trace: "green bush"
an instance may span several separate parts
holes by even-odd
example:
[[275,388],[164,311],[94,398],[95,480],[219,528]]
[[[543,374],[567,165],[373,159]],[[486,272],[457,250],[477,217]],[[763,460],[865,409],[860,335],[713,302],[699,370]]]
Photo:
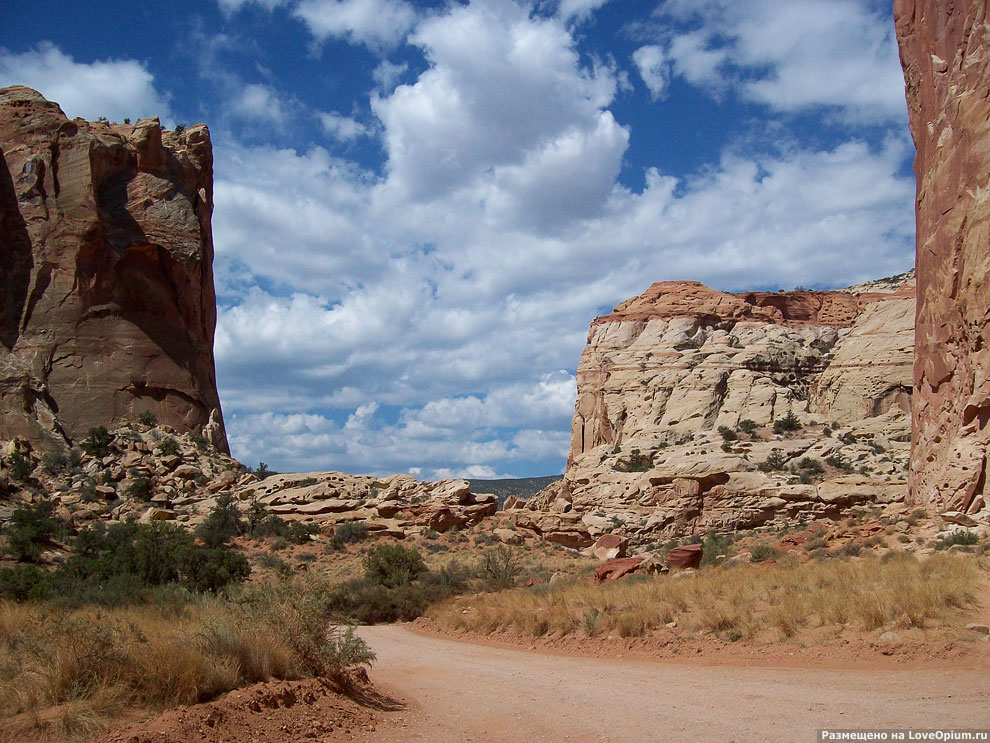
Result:
[[335,548],[339,548],[346,544],[355,543],[364,539],[368,533],[367,526],[359,522],[345,522],[335,526],[332,538],[331,543]]
[[728,535],[720,535],[713,531],[709,531],[705,536],[702,542],[703,550],[702,565],[710,565],[715,563],[718,556],[723,555],[728,555],[733,541],[732,537]]
[[784,417],[775,420],[773,424],[773,430],[775,434],[781,434],[796,431],[802,428],[802,425],[793,411],[789,411]]
[[89,433],[86,439],[81,442],[80,447],[88,454],[96,458],[101,458],[105,457],[111,453],[112,438],[105,426],[97,426],[89,429]]
[[137,415],[137,422],[144,426],[151,427],[157,425],[157,417],[152,411],[143,411]]
[[206,546],[212,548],[225,546],[231,539],[246,532],[247,526],[231,494],[225,493],[217,497],[216,502],[207,517],[196,529],[196,535],[201,538]]
[[770,559],[774,559],[779,556],[778,551],[768,544],[764,543],[761,543],[754,546],[751,550],[751,560],[755,563],[763,562]]
[[846,432],[840,437],[840,441],[844,444],[849,445],[856,444],[857,440],[856,436],[851,432]]
[[756,422],[750,419],[741,419],[737,425],[738,429],[744,433],[751,435],[759,426]]
[[178,443],[173,437],[167,436],[161,441],[156,449],[156,451],[159,455],[168,456],[178,455],[180,450]]
[[728,442],[736,441],[738,438],[738,434],[734,431],[728,427],[723,425],[718,427],[717,431],[722,437],[723,441]]
[[67,530],[66,524],[54,516],[55,504],[51,501],[41,501],[33,506],[16,509],[3,532],[7,541],[6,552],[21,562],[37,562],[44,549],[59,535],[64,536]]
[[388,543],[372,547],[368,552],[363,561],[366,579],[372,583],[377,584],[390,588],[394,588],[410,584],[422,573],[426,572],[426,565],[421,555],[416,550],[404,547],[398,544]]
[[841,452],[836,452],[825,459],[825,463],[845,473],[851,473],[854,469],[853,465],[847,460]]
[[136,500],[147,501],[151,496],[151,479],[142,475],[137,476],[133,476],[130,483],[125,491],[125,495]]
[[69,463],[68,456],[63,452],[58,451],[49,453],[43,456],[42,461],[42,466],[46,473],[52,476],[56,476],[64,472],[68,467]]
[[969,546],[976,545],[979,541],[979,536],[971,531],[965,530],[960,530],[948,536],[940,538],[936,541],[935,548],[938,550],[946,549],[954,545],[962,545]]
[[28,458],[15,451],[7,457],[7,465],[10,471],[10,475],[14,480],[23,481],[29,477],[34,468],[32,461]]
[[507,545],[501,545],[485,552],[482,557],[481,571],[486,577],[488,583],[491,588],[498,590],[514,587],[517,579],[522,570],[521,558],[518,553]]
[[773,449],[764,462],[757,465],[759,470],[763,472],[767,472],[778,471],[782,469],[786,463],[786,457],[778,449]]

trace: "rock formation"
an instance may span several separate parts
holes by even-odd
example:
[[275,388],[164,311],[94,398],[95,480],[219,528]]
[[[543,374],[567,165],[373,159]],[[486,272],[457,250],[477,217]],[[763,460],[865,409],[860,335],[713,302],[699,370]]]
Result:
[[198,436],[180,433],[166,426],[127,425],[109,432],[96,452],[90,437],[66,455],[58,452],[41,453],[24,440],[0,442],[0,529],[18,506],[36,500],[38,491],[47,493],[58,509],[58,515],[77,526],[92,520],[166,520],[194,526],[203,520],[222,494],[230,494],[245,512],[256,502],[285,520],[312,523],[330,532],[337,523],[361,522],[371,534],[400,538],[430,529],[443,533],[454,527],[470,527],[497,512],[495,494],[473,494],[466,480],[417,481],[407,474],[380,478],[331,472],[273,475],[261,480],[242,465]]
[[227,450],[215,378],[213,345],[216,311],[212,271],[212,152],[208,128],[200,125],[173,132],[163,131],[156,118],[124,125],[68,120],[57,104],[22,86],[0,90],[0,439],[23,437],[50,451],[81,440],[92,426],[118,424],[146,411],[179,431],[204,432],[219,449]]
[[905,78],[910,127],[917,150],[915,169],[917,180],[917,340],[914,377],[913,441],[910,480],[913,499],[932,507],[973,513],[988,506],[987,457],[990,446],[990,349],[987,339],[990,317],[990,104],[990,30],[986,1],[947,3],[930,0],[895,0],[895,21]]
[[661,282],[593,322],[577,373],[578,392],[565,477],[528,502],[508,509],[518,526],[533,529],[550,540],[574,547],[588,546],[603,532],[621,533],[638,542],[693,533],[787,524],[824,516],[835,517],[851,506],[902,500],[906,491],[914,311],[913,275],[904,275],[885,290],[726,294],[693,282]]

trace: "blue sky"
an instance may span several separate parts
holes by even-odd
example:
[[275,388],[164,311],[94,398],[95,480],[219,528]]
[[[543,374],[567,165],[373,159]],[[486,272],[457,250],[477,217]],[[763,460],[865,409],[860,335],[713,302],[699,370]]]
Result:
[[158,115],[166,126],[206,122],[212,131],[216,164],[214,232],[219,313],[216,348],[220,392],[233,453],[248,464],[263,460],[276,469],[487,477],[544,475],[562,472],[575,393],[574,374],[590,320],[658,280],[695,279],[724,290],[842,286],[907,270],[913,263],[913,156],[889,3],[869,0],[447,0],[226,0],[164,3],[102,2],[98,13],[81,3],[6,0],[0,38],[0,85],[29,84],[60,104],[70,117],[122,119]]

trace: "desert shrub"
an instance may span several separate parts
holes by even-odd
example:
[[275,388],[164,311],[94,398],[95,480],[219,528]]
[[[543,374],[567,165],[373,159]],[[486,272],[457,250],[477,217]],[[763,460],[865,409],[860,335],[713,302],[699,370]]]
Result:
[[15,451],[7,457],[6,463],[10,472],[10,476],[15,480],[22,481],[26,480],[32,472],[34,467],[30,459]]
[[877,454],[882,454],[886,452],[886,448],[881,444],[875,441],[869,443],[870,448]]
[[490,587],[496,590],[500,590],[513,587],[522,569],[521,559],[518,553],[506,545],[501,545],[485,552],[482,556],[481,571],[485,576]]
[[339,548],[347,544],[359,542],[367,536],[368,532],[366,524],[358,522],[345,522],[335,526],[331,542],[335,548]]
[[802,428],[802,425],[793,411],[789,411],[784,417],[776,419],[773,424],[773,430],[775,434],[781,434],[796,431]]
[[589,637],[593,637],[597,635],[599,631],[600,621],[600,615],[597,609],[593,609],[583,613],[581,618],[582,628],[585,634]]
[[728,427],[723,425],[724,426],[719,426],[717,430],[724,442],[728,443],[729,442],[736,441],[738,438],[738,434],[733,430]]
[[88,436],[81,442],[80,447],[89,455],[97,458],[101,458],[105,457],[111,453],[112,438],[105,426],[97,426],[89,429]]
[[851,473],[854,469],[853,465],[849,462],[841,452],[835,452],[835,453],[826,458],[825,463],[845,473]]
[[766,543],[761,543],[756,545],[750,550],[752,562],[757,563],[777,558],[779,555],[778,551],[770,545]]
[[40,501],[33,506],[16,509],[4,530],[7,542],[6,551],[21,562],[37,562],[45,547],[51,543],[56,536],[64,536],[68,530],[66,524],[54,516],[55,504],[51,501]]
[[312,563],[316,561],[317,557],[316,553],[310,551],[302,552],[297,555],[297,559],[302,563]]
[[259,480],[263,480],[270,476],[277,474],[276,472],[272,471],[266,463],[262,461],[260,461],[257,467],[253,472]]
[[947,549],[954,545],[960,545],[969,546],[976,545],[979,541],[979,536],[971,531],[965,530],[959,530],[950,535],[937,539],[935,545],[935,550],[940,550]]
[[216,502],[207,517],[196,529],[196,535],[201,538],[207,547],[218,547],[226,545],[230,540],[246,531],[247,526],[231,494],[225,493],[217,497]]
[[733,541],[731,536],[725,535],[720,535],[713,531],[709,531],[705,536],[702,542],[703,550],[702,565],[710,565],[715,563],[716,559],[719,555],[728,555]]
[[431,604],[448,595],[439,585],[427,582],[409,583],[390,587],[366,578],[356,578],[341,584],[330,594],[328,607],[331,617],[367,624],[400,621],[410,621],[422,615]]
[[156,448],[157,453],[163,456],[170,456],[179,454],[179,446],[177,441],[171,436],[166,436],[159,444]]
[[767,457],[765,461],[757,465],[759,470],[763,472],[767,472],[778,471],[782,469],[786,463],[786,458],[783,453],[776,449],[774,449]]
[[190,433],[190,438],[198,451],[203,452],[208,448],[208,441],[202,434],[198,433]]
[[746,434],[750,435],[758,428],[758,424],[754,421],[750,419],[743,419],[738,422],[737,426],[739,430]]
[[64,452],[57,451],[45,454],[42,459],[42,466],[46,473],[52,476],[56,476],[65,471],[68,467],[69,462],[68,457]]
[[139,500],[145,501],[149,499],[151,495],[151,481],[147,476],[139,475],[131,478],[131,481],[124,493],[129,497]]
[[149,427],[154,427],[157,423],[157,417],[152,411],[143,411],[137,415],[137,420],[139,424]]
[[851,432],[846,432],[841,436],[839,440],[844,444],[849,445],[856,444],[857,440],[856,436]]
[[831,437],[832,435],[832,430],[829,426],[825,426],[822,431],[823,435],[826,437]]
[[421,555],[416,550],[397,544],[382,544],[372,547],[364,558],[363,563],[366,579],[372,583],[391,588],[407,585],[413,582],[419,575],[427,570],[426,565]]

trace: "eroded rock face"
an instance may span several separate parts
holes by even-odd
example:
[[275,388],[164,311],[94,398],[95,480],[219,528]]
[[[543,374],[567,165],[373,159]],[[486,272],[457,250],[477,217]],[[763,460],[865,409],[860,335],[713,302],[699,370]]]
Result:
[[91,426],[113,426],[148,410],[177,431],[205,433],[213,444],[227,451],[215,376],[213,346],[216,311],[212,269],[212,151],[208,128],[199,124],[179,133],[162,130],[156,118],[121,126],[67,119],[59,107],[26,87],[0,88],[0,439],[23,437],[44,448],[58,448],[84,437]]
[[905,78],[910,125],[917,151],[915,170],[917,178],[917,261],[918,293],[913,444],[910,481],[912,497],[923,505],[972,513],[987,507],[987,456],[990,445],[990,351],[987,340],[990,317],[990,126],[990,33],[985,2],[944,3],[933,0],[895,0],[895,20]]
[[[566,476],[531,500],[506,509],[516,524],[566,546],[585,547],[606,533],[627,535],[635,544],[687,534],[787,525],[816,518],[839,518],[850,509],[904,500],[909,447],[914,305],[912,273],[865,291],[725,294],[692,282],[662,282],[593,322],[577,373],[578,392]],[[776,433],[772,423],[791,415],[802,427]]]
[[593,322],[577,373],[578,392],[568,461],[602,445],[622,446],[627,439],[652,439],[653,445],[670,444],[686,435],[738,424],[744,418],[763,425],[790,412],[816,412],[829,421],[847,423],[880,414],[895,406],[907,413],[910,398],[914,301],[910,274],[897,292],[810,292],[729,294],[712,290],[696,282],[661,282]]

